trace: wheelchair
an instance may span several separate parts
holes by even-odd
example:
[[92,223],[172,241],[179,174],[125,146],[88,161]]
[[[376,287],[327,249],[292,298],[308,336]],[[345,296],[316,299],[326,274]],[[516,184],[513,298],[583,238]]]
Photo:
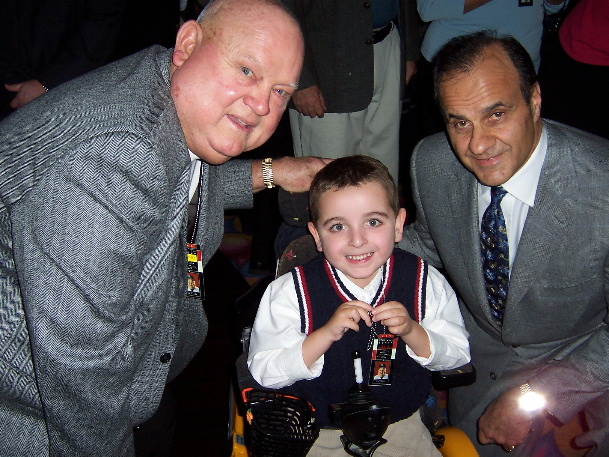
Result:
[[[242,329],[241,340],[243,352],[236,361],[236,374],[229,398],[229,417],[227,443],[229,457],[288,457],[305,455],[316,437],[314,428],[311,424],[306,400],[283,395],[277,395],[257,384],[250,374],[246,363],[251,329],[258,303],[266,287],[273,280],[273,276],[262,279],[236,303],[238,313],[243,316],[246,324]],[[475,369],[470,364],[460,369],[432,376],[433,390],[427,405],[421,408],[422,421],[430,431],[434,443],[443,457],[477,457],[478,454],[472,442],[463,431],[448,424],[439,402],[438,391],[444,391],[449,388],[472,383],[475,379]],[[307,235],[293,241],[287,246],[279,260],[275,277],[280,276],[300,264],[304,263],[314,257],[317,253],[312,237]],[[268,432],[277,424],[278,434]],[[296,417],[301,423],[289,424]],[[264,421],[264,427],[260,427],[256,421]],[[275,408],[268,408],[269,404],[280,405]]]

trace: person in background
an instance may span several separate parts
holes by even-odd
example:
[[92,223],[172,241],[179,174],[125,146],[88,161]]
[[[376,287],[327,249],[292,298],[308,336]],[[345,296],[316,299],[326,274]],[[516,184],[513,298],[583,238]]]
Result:
[[586,131],[609,139],[609,69],[609,1],[579,0],[561,24],[552,46],[548,46],[544,54],[540,71],[540,83],[544,93],[544,116],[568,124]]
[[[277,185],[293,191],[306,191],[314,174],[326,164],[322,159],[285,157],[269,163],[229,160],[265,142],[273,133],[297,85],[305,49],[299,24],[277,0],[212,0],[197,21],[186,21],[178,32],[173,50],[156,45],[65,83],[15,111],[0,124],[0,310],[2,377],[0,388],[0,445],[7,456],[134,456],[134,428],[146,422],[158,408],[166,384],[183,369],[205,341],[208,325],[202,302],[204,295],[202,268],[221,244],[224,209],[251,205],[252,192]],[[187,234],[187,205],[194,194],[199,200],[193,231]],[[187,273],[199,274],[201,294],[188,296]]]
[[399,144],[401,100],[405,86],[416,72],[420,51],[420,24],[414,0],[373,0],[369,2],[354,2],[350,0],[284,0],[285,4],[295,13],[303,28],[305,40],[305,61],[298,89],[294,95],[289,112],[295,156],[318,156],[322,150],[325,157],[337,158],[355,154],[362,154],[377,158],[386,165],[397,183],[399,167]]
[[0,2],[0,119],[48,91],[65,82],[83,74],[108,62],[120,33],[123,12],[126,0],[100,0],[42,1],[23,0]]

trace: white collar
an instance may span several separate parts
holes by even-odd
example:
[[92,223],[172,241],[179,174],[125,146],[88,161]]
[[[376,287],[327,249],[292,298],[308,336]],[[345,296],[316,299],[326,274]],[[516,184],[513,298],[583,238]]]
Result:
[[[502,186],[507,192],[520,201],[530,207],[534,207],[535,198],[541,172],[547,151],[547,132],[545,126],[542,126],[542,132],[538,143],[531,156],[523,166],[507,181]],[[484,192],[490,192],[490,187],[483,185],[479,183]]]

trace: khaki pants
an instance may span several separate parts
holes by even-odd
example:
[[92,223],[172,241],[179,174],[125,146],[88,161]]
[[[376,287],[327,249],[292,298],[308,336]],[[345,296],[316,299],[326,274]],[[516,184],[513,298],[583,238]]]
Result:
[[[422,422],[418,410],[410,417],[392,424],[388,428],[383,437],[387,442],[377,448],[372,457],[442,457],[433,443],[429,432]],[[318,438],[306,457],[349,456],[344,450],[340,437],[342,430],[330,430],[322,429]]]
[[315,156],[335,158],[359,154],[374,157],[381,161],[388,168],[397,183],[399,166],[399,132],[401,111],[400,90],[400,49],[399,34],[395,26],[388,36],[381,42],[374,45],[374,59],[375,63],[374,78],[374,91],[372,99],[368,107],[361,111],[350,113],[326,113],[323,118],[312,118],[301,114],[294,109],[290,109],[289,113],[295,156]]

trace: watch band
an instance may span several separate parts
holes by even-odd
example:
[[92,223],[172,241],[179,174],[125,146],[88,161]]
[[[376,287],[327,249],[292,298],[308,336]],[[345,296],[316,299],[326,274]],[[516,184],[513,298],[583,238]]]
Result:
[[520,394],[521,394],[518,402],[520,408],[531,413],[542,410],[546,407],[546,401],[544,396],[532,390],[531,385],[527,382],[519,386]]
[[266,188],[270,189],[275,187],[273,174],[272,163],[272,158],[266,158],[262,160],[262,170],[263,182]]
[[519,386],[519,387],[521,395],[523,395],[527,393],[527,392],[531,392],[532,390],[528,382],[526,383]]

